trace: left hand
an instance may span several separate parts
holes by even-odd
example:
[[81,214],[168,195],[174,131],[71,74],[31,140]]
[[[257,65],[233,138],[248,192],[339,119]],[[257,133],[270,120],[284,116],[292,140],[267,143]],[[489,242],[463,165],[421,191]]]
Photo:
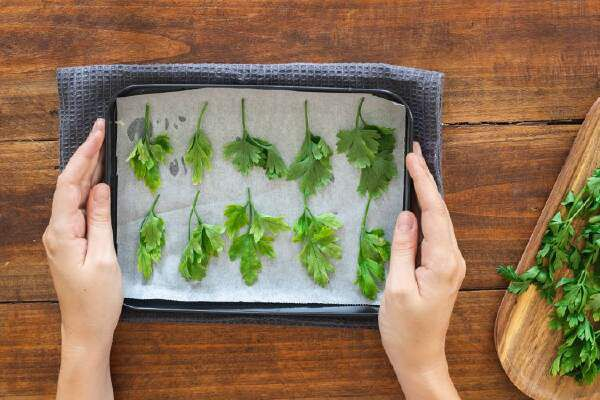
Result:
[[50,222],[43,235],[43,241],[60,307],[62,323],[63,347],[89,350],[109,356],[113,336],[120,314],[123,301],[121,274],[114,247],[110,211],[110,187],[103,183],[99,183],[103,169],[101,151],[104,138],[104,120],[98,118],[87,139],[72,156],[63,172],[59,175],[53,201]]

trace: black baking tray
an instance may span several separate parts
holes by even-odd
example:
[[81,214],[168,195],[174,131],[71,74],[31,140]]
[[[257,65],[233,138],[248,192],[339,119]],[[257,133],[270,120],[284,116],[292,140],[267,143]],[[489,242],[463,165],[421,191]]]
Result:
[[[405,145],[403,156],[412,150],[413,134],[413,118],[408,104],[397,94],[387,90],[374,89],[266,85],[220,85],[198,84],[148,84],[129,86],[118,92],[109,103],[105,142],[105,182],[110,186],[112,194],[111,199],[112,222],[115,247],[118,252],[117,235],[117,194],[118,182],[116,153],[117,115],[116,98],[145,94],[161,93],[203,88],[252,89],[267,90],[286,90],[312,92],[358,93],[370,94],[390,100],[405,106],[406,110]],[[258,315],[337,316],[364,318],[372,317],[378,313],[379,306],[375,305],[296,304],[292,303],[208,302],[188,302],[159,299],[140,299],[124,298],[124,306],[131,309],[151,311],[199,313],[215,315]],[[403,209],[407,210],[411,209],[412,190],[412,181],[404,167],[404,184]]]

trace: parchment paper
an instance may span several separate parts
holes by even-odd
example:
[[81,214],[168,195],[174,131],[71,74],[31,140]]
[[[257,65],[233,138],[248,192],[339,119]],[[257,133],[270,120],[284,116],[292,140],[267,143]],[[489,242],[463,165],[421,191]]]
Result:
[[[122,271],[125,297],[141,299],[164,299],[184,301],[306,303],[341,304],[378,304],[379,300],[369,302],[354,284],[360,223],[366,200],[356,192],[360,172],[348,163],[345,155],[335,154],[332,159],[334,182],[309,200],[312,213],[334,212],[345,225],[338,231],[344,258],[335,262],[336,269],[327,288],[316,285],[298,260],[300,245],[291,241],[292,232],[281,233],[274,244],[277,257],[273,260],[263,258],[263,268],[256,283],[250,287],[246,286],[239,271],[239,261],[231,262],[226,254],[231,241],[226,239],[226,249],[209,266],[207,276],[199,283],[190,283],[181,277],[178,270],[180,256],[187,242],[187,220],[194,195],[200,189],[198,212],[206,223],[220,224],[224,222],[223,209],[229,204],[245,204],[246,188],[251,187],[254,203],[258,211],[274,216],[283,215],[291,227],[302,211],[302,199],[297,183],[278,179],[269,182],[262,169],[255,169],[245,178],[223,156],[223,145],[241,135],[241,97],[246,99],[247,126],[252,135],[264,138],[277,146],[288,166],[299,150],[304,136],[303,101],[309,100],[310,125],[313,133],[322,136],[335,151],[337,130],[352,128],[359,99],[364,96],[363,115],[367,121],[396,128],[397,149],[395,155],[399,173],[383,196],[371,204],[368,222],[369,228],[382,227],[390,239],[397,213],[402,210],[404,162],[405,108],[401,105],[375,96],[352,93],[329,93],[247,89],[204,88],[177,92],[117,98],[117,165],[118,183],[117,234],[118,256]],[[157,210],[166,222],[166,243],[161,261],[155,265],[153,277],[146,283],[137,269],[136,260],[139,227],[153,200],[153,196],[141,181],[136,180],[126,160],[143,128],[144,107],[150,102],[154,132],[168,131],[175,151],[161,168],[162,185]],[[198,186],[191,185],[191,172],[181,161],[196,124],[200,107],[206,100],[209,104],[202,125],[213,146],[212,170],[205,174],[203,182]]]

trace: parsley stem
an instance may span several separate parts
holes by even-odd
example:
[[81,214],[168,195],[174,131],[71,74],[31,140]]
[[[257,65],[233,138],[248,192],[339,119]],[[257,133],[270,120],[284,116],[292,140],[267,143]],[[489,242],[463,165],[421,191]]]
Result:
[[145,109],[144,125],[143,134],[143,139],[147,144],[149,140],[148,136],[151,128],[150,109],[150,104],[146,102]]
[[574,220],[578,215],[578,214],[586,208],[588,204],[591,199],[591,197],[588,197],[581,205],[572,216],[569,217],[567,221],[570,222]]
[[311,211],[308,204],[308,196],[304,195],[303,198],[304,212],[308,214],[312,220],[313,218],[314,220],[314,216]]
[[310,131],[309,127],[308,110],[308,100],[305,100],[304,105],[305,133],[306,140],[310,140]]
[[578,205],[581,199],[585,193],[586,189],[586,187],[584,187],[584,188],[580,190],[578,194],[576,196],[573,202],[573,205],[569,211],[567,215],[567,218],[571,217],[572,213],[576,210],[578,213],[582,206],[582,204],[579,208],[575,209],[574,206]]
[[146,214],[140,226],[140,230],[144,224],[150,215],[150,214],[154,213],[155,206],[160,196],[160,194],[158,194],[155,198],[149,210]]
[[153,202],[151,207],[150,212],[154,212],[154,210],[160,196],[160,194],[158,194],[155,198]]
[[208,101],[205,101],[201,109],[199,117],[197,123],[196,127],[196,131],[200,130],[203,117],[205,113],[208,103]]
[[248,132],[246,126],[245,106],[245,98],[242,98],[241,101],[241,110],[243,137],[244,138],[246,139],[248,136]]
[[[358,129],[360,120],[362,120],[362,106],[365,99],[363,96],[360,100],[356,115],[355,123],[355,127]],[[363,121],[364,123],[364,120]]]
[[192,216],[195,214],[197,218],[198,224],[201,224],[201,221],[196,211],[196,207],[197,201],[200,193],[201,192],[197,191],[193,201],[188,220],[188,240],[191,240],[191,224]]
[[248,229],[247,233],[249,233],[252,224],[253,218],[253,214],[254,208],[252,203],[252,199],[251,192],[249,187],[247,187],[247,201],[246,206],[249,207],[249,216]]
[[369,194],[368,199],[362,219],[361,224],[361,236],[365,229],[366,225],[366,221],[370,206],[372,198],[371,194],[370,196]]

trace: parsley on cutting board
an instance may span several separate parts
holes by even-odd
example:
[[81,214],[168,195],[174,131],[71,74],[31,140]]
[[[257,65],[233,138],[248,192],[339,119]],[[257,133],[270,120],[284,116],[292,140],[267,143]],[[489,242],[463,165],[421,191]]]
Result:
[[562,331],[562,342],[550,367],[551,375],[570,376],[581,382],[591,384],[600,371],[600,330],[595,325],[600,319],[600,169],[596,169],[578,194],[569,192],[561,204],[565,210],[557,212],[549,222],[536,257],[536,264],[519,275],[512,266],[498,266],[498,273],[510,282],[507,291],[517,294],[524,293],[531,284],[535,285],[540,293],[553,307],[550,323],[552,329]]

